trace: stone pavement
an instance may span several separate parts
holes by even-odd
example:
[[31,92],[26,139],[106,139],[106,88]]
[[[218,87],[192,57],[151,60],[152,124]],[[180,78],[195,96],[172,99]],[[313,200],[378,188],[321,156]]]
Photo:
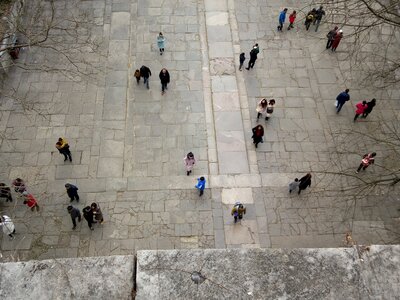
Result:
[[[139,249],[262,247],[341,247],[346,232],[351,231],[358,243],[398,243],[398,198],[385,195],[342,195],[336,191],[348,182],[323,173],[313,173],[313,187],[300,196],[287,194],[288,181],[311,170],[315,172],[341,168],[355,169],[361,159],[355,154],[344,156],[336,132],[358,126],[376,126],[381,119],[398,120],[399,90],[362,90],[352,81],[344,57],[346,41],[342,42],[336,54],[324,51],[326,24],[322,24],[318,33],[306,33],[300,21],[293,31],[275,32],[282,1],[217,1],[99,0],[82,2],[78,8],[90,10],[97,25],[93,30],[103,34],[102,55],[91,54],[103,72],[96,82],[85,80],[75,82],[59,74],[15,69],[7,83],[21,94],[27,93],[30,107],[3,97],[0,104],[2,141],[0,146],[1,180],[7,182],[18,176],[24,178],[43,209],[38,213],[27,211],[20,201],[1,205],[1,211],[14,218],[18,234],[13,242],[3,236],[0,242],[3,260],[129,254]],[[69,200],[64,191],[65,182],[77,184],[81,197],[80,209],[94,201],[100,203],[107,222],[91,232],[85,224],[79,224],[76,231],[71,231],[72,223],[65,210]],[[352,104],[361,99],[376,97],[380,103],[368,119],[353,125],[351,104],[347,103],[340,114],[336,116],[333,104],[335,96],[346,86],[351,89]],[[251,138],[251,129],[256,123],[256,103],[261,97],[276,98],[277,104],[273,116],[266,124],[265,142],[255,151]],[[256,41],[261,49],[254,70],[238,72],[238,56],[242,51],[247,54]],[[73,163],[65,162],[53,146],[59,136],[65,136],[71,145]],[[137,85],[132,73],[143,64],[152,70],[149,90],[141,83]],[[238,199],[246,205],[248,212],[242,222],[234,225],[229,210]],[[162,96],[158,75],[163,66],[171,73],[171,83],[166,94]],[[183,158],[190,150],[196,155],[197,163],[191,176],[185,176]],[[206,176],[209,185],[201,200],[194,188],[197,176]],[[160,57],[155,37],[161,30],[166,38],[166,52]],[[352,146],[351,153],[362,154],[374,144],[362,141]],[[21,59],[34,61],[44,59],[43,54],[26,51]],[[367,170],[374,174],[374,167]]]

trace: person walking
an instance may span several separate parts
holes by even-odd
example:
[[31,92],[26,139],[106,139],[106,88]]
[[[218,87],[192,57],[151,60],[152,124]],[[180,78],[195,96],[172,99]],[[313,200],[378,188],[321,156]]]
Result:
[[147,67],[143,65],[142,66],[140,69],[140,75],[143,77],[144,81],[144,86],[145,84],[148,90],[149,88],[149,78],[151,75],[151,70]]
[[72,231],[73,229],[74,231],[77,225],[76,222],[76,219],[78,219],[78,222],[81,222],[81,214],[79,209],[74,207],[70,205],[67,208],[68,213],[70,214],[73,225]]
[[10,187],[9,187],[4,183],[0,183],[0,198],[5,198],[6,200],[6,202],[12,202],[13,200]]
[[246,59],[245,54],[246,53],[242,52],[239,57],[239,61],[240,65],[239,67],[239,71],[242,71],[242,69],[245,59]]
[[204,193],[204,191],[206,183],[206,179],[203,177],[199,177],[201,178],[197,178],[197,184],[195,186],[200,192],[199,196],[201,197]]
[[274,109],[275,101],[274,99],[270,99],[268,102],[266,110],[266,115],[265,120],[268,121],[272,114]]
[[277,27],[278,31],[282,31],[284,23],[286,18],[286,14],[288,10],[287,8],[284,8],[283,12],[282,10],[279,16],[279,26]]
[[339,113],[345,103],[350,100],[349,89],[346,89],[346,90],[338,95],[336,99],[336,104],[337,114]]
[[192,171],[193,168],[196,162],[196,160],[193,153],[191,152],[189,152],[184,158],[184,162],[187,174],[188,177]]
[[310,26],[313,22],[316,14],[316,10],[315,8],[313,9],[309,12],[308,13],[306,16],[305,21],[306,30],[308,31]]
[[31,194],[26,191],[25,191],[21,194],[23,195],[25,200],[24,199],[23,204],[27,205],[31,210],[32,211],[34,211],[36,208],[37,213],[40,209],[40,208],[38,204],[36,199],[34,198],[32,194]]
[[253,68],[256,60],[257,60],[257,56],[259,52],[259,49],[258,44],[255,44],[250,52],[250,58],[247,69],[246,67],[246,70],[250,70],[250,68]]
[[166,89],[168,89],[168,87],[167,86],[170,81],[170,77],[169,73],[166,68],[163,68],[160,72],[159,76],[161,83],[162,90],[161,94],[163,95],[164,94]]
[[326,49],[332,48],[331,47],[333,42],[336,35],[338,31],[338,26],[335,26],[332,30],[328,32],[327,37],[328,41],[327,39]]
[[92,203],[91,205],[91,209],[94,216],[97,221],[99,221],[100,224],[103,224],[104,222],[104,220],[102,212],[100,208],[100,205],[96,203]]
[[157,37],[157,44],[159,49],[160,55],[162,55],[165,49],[165,38],[162,33],[161,31]]
[[309,173],[306,174],[306,175],[302,177],[299,181],[299,189],[298,194],[300,194],[303,189],[304,191],[307,187],[311,187],[311,181],[312,175]]
[[57,144],[56,142],[56,147],[59,151],[59,153],[64,155],[64,161],[67,161],[68,157],[71,163],[72,162],[72,158],[71,153],[69,149],[70,147],[66,139],[60,137],[58,140]]
[[339,30],[337,34],[334,37],[334,39],[332,43],[331,50],[333,52],[335,52],[343,36],[343,31],[341,30]]
[[317,26],[315,28],[315,32],[317,32],[319,26],[323,16],[325,16],[325,11],[323,10],[323,6],[320,6],[319,9],[316,10],[315,15],[315,16],[314,20],[313,25]]
[[373,108],[376,104],[376,100],[374,97],[372,100],[367,103],[367,107],[364,111],[362,117],[365,118],[372,112]]
[[87,207],[83,208],[83,215],[88,224],[88,228],[89,226],[90,230],[94,230],[92,224],[98,222],[94,221],[94,215],[92,211],[90,206],[85,206]]
[[234,223],[238,222],[237,221],[242,219],[244,214],[246,214],[246,207],[242,204],[240,202],[236,202],[232,209],[231,214],[234,218]]
[[135,79],[136,77],[137,84],[139,84],[141,75],[140,74],[140,70],[138,69],[136,69],[134,75]]
[[25,190],[26,192],[26,186],[24,182],[21,178],[16,178],[16,179],[12,181],[12,185],[15,191],[16,192],[22,194]]
[[373,153],[368,153],[364,155],[358,168],[356,172],[357,175],[361,169],[366,170],[366,169],[369,165],[374,164],[374,162],[376,154],[375,152],[371,152]]
[[69,183],[66,183],[65,186],[67,194],[69,197],[71,203],[75,198],[78,203],[79,201],[79,196],[77,190],[78,192],[78,187]]
[[252,137],[253,141],[253,145],[254,143],[256,148],[257,148],[259,143],[263,143],[264,129],[262,125],[258,125],[252,129],[252,133],[253,133]]
[[367,102],[365,101],[363,101],[358,103],[357,102],[356,107],[355,115],[353,121],[354,123],[360,115],[362,115],[367,108]]
[[296,11],[294,10],[289,16],[289,23],[288,30],[292,29],[293,27],[294,29],[294,25],[293,25],[295,21],[297,14],[296,16]]
[[268,103],[268,102],[265,98],[261,100],[260,100],[258,104],[257,105],[256,112],[257,110],[257,121],[258,121],[260,117],[266,115]]
[[6,215],[2,215],[4,216],[0,216],[0,226],[2,227],[3,233],[8,235],[10,238],[10,240],[13,240],[15,237],[12,235],[16,233],[14,224],[11,218]]
[[298,189],[300,183],[298,178],[295,178],[293,182],[289,183],[289,193]]

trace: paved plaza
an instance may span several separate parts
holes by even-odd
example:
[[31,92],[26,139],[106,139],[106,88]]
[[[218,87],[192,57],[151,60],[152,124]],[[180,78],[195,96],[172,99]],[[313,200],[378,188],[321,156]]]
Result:
[[[132,254],[137,249],[313,247],[341,247],[346,233],[351,231],[355,242],[362,244],[390,244],[399,242],[400,199],[392,189],[391,194],[348,195],[339,193],[348,180],[330,176],[325,172],[335,168],[356,170],[361,155],[378,146],[363,140],[351,146],[352,153],[343,156],[343,145],[337,137],[337,131],[376,126],[381,119],[399,121],[400,91],[393,88],[376,90],[358,86],[351,76],[346,58],[347,40],[343,40],[335,53],[325,50],[325,37],[330,26],[322,22],[318,32],[306,32],[300,17],[294,30],[277,32],[276,27],[279,13],[285,4],[292,11],[294,1],[238,0],[168,0],[82,0],[81,5],[92,12],[96,25],[92,30],[103,37],[101,55],[91,54],[103,71],[97,81],[82,79],[77,82],[59,74],[13,69],[6,84],[27,97],[28,106],[4,97],[0,99],[0,180],[9,183],[16,177],[22,177],[41,206],[40,212],[30,212],[14,192],[14,203],[0,202],[0,212],[13,218],[18,233],[12,242],[4,234],[0,239],[2,261],[125,254]],[[93,202],[100,203],[106,222],[90,231],[84,219],[74,231],[66,207],[70,204],[63,185],[68,182],[79,186],[80,203],[72,202],[80,209]],[[275,99],[277,103],[271,119],[258,121],[265,127],[265,141],[256,150],[251,139],[251,129],[257,124],[256,103],[263,97]],[[374,97],[378,99],[378,105],[367,119],[353,124],[355,102]],[[288,193],[287,185],[293,178],[302,176],[310,170],[313,174],[313,185],[300,195]],[[250,49],[257,42],[261,47],[254,69],[238,71],[240,53],[245,51],[248,63]],[[54,146],[59,137],[66,137],[71,147],[73,162],[65,162]],[[237,200],[247,205],[247,213],[241,223],[235,225],[229,211]],[[152,70],[149,91],[141,81],[138,85],[133,75],[144,64]],[[351,101],[345,105],[338,116],[335,111],[334,100],[346,87],[350,89]],[[166,95],[161,95],[161,86],[157,75],[164,66],[172,76]],[[192,174],[187,177],[182,159],[190,150],[194,153],[197,163]],[[194,187],[199,176],[205,176],[208,185],[201,199]],[[160,30],[166,38],[165,55],[159,55],[156,38]],[[44,55],[25,50],[20,59],[45,61]],[[373,165],[367,172],[373,174],[378,170]],[[307,1],[295,1],[306,7]]]

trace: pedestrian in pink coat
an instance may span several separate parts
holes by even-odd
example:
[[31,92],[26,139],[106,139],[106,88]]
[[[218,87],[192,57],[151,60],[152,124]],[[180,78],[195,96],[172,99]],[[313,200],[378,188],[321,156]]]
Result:
[[185,156],[184,161],[185,166],[187,173],[187,177],[191,173],[194,165],[195,165],[196,161],[196,160],[193,153],[191,152],[190,152]]
[[357,103],[356,106],[355,116],[353,121],[355,122],[358,117],[363,114],[365,110],[366,110],[368,106],[366,101],[364,101]]

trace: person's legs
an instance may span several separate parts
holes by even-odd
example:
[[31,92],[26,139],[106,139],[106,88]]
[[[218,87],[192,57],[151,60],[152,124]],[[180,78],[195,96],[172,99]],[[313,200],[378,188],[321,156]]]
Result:
[[136,77],[137,84],[139,84],[140,80],[140,77]]
[[145,85],[146,85],[148,78],[147,77],[143,77],[144,86]]
[[64,156],[64,161],[67,161],[68,159],[68,157],[65,151],[62,152],[62,153]]
[[249,66],[245,69],[249,70],[252,62],[252,61],[250,58],[248,65]]
[[305,26],[306,24],[306,29],[308,32],[311,22],[306,22]]
[[244,63],[240,63],[239,70],[240,72],[242,70],[243,64]]
[[199,196],[202,196],[204,192],[204,190],[200,190],[200,192]]
[[255,63],[255,61],[254,59],[251,63],[250,69],[251,68],[253,68]]
[[369,166],[367,165],[365,165],[364,167],[363,165],[363,170],[367,170],[365,169]]
[[359,116],[359,114],[355,114],[355,118],[354,116],[353,122],[355,122]]
[[259,111],[257,115],[257,121],[262,115]]
[[315,26],[316,25],[315,31],[316,33],[320,24],[321,20],[316,20]]
[[283,27],[283,24],[280,20],[279,23],[278,30],[281,31],[282,31]]
[[363,164],[361,163],[358,168],[356,172],[357,173],[363,168]]
[[236,223],[238,218],[235,214],[234,219],[234,223]]
[[337,113],[339,113],[342,108],[344,104],[345,103],[338,102],[337,109]]
[[148,90],[149,88],[149,79],[147,76],[146,81],[146,86]]
[[364,112],[366,113],[363,113],[362,117],[365,118],[368,116],[369,112]]
[[75,218],[73,218],[71,217],[73,225],[73,228],[71,229],[75,229],[76,227],[76,222]]

